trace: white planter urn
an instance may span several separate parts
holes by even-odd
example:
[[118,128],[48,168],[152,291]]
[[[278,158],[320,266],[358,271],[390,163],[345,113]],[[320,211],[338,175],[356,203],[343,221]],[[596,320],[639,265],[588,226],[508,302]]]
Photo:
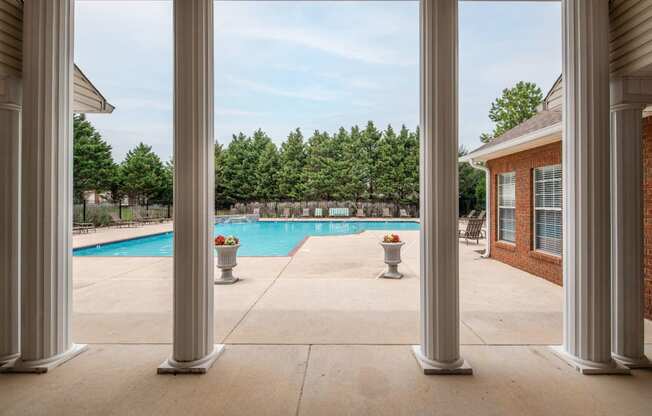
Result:
[[394,243],[389,243],[381,242],[380,244],[384,250],[384,261],[388,268],[378,277],[384,278],[397,279],[403,278],[403,274],[398,271],[398,265],[402,262],[401,257],[401,248],[406,243],[402,242]]
[[233,268],[237,266],[237,251],[241,244],[237,244],[235,245],[216,245],[215,248],[217,252],[217,267],[221,270],[220,277],[215,279],[215,284],[232,284],[238,281],[240,278],[233,276]]

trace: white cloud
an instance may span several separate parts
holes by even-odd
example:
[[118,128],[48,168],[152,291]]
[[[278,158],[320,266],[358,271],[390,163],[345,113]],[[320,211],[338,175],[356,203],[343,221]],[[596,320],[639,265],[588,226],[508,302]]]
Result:
[[338,98],[336,94],[319,86],[314,86],[306,88],[293,86],[287,86],[279,87],[255,81],[230,77],[229,81],[238,86],[254,92],[282,97],[286,97],[312,101],[332,101]]

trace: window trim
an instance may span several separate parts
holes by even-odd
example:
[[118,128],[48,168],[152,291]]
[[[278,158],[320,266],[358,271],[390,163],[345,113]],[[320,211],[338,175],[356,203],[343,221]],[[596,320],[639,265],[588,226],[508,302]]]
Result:
[[[556,208],[552,207],[546,208],[537,208],[536,203],[536,170],[545,168],[558,166],[561,171],[561,163],[556,164],[544,165],[533,168],[531,176],[532,180],[532,250],[547,256],[551,256],[560,259],[563,251],[563,234],[560,240],[562,247],[560,253],[556,253],[537,247],[537,217],[538,211],[562,212],[562,207]],[[562,195],[561,196],[563,199],[563,177],[560,178]],[[562,216],[562,224],[559,226],[563,227],[563,213]]]
[[[516,245],[516,176],[516,171],[507,171],[505,172],[497,173],[496,178],[496,216],[497,220],[496,227],[496,241],[499,242],[511,245]],[[514,206],[500,206],[501,194],[501,190],[500,177],[504,175],[513,175],[514,179]],[[501,226],[501,209],[511,209],[514,213],[513,217],[514,225],[513,234],[514,232],[514,239],[513,241],[502,239]]]

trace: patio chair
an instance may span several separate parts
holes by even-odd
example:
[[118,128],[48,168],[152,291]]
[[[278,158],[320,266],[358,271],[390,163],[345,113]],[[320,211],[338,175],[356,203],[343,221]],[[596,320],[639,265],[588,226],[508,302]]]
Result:
[[310,209],[308,208],[304,208],[302,211],[302,217],[310,217]]
[[482,227],[484,223],[484,219],[476,218],[469,218],[465,228],[467,229],[458,231],[458,238],[464,238],[467,245],[469,239],[476,240],[476,244],[478,244],[483,232]]
[[314,216],[317,217],[323,217],[323,209],[321,208],[315,208],[314,212]]
[[478,215],[477,217],[478,219],[482,219],[484,220],[486,216],[486,211],[482,210]]
[[383,217],[391,217],[390,209],[388,208],[383,208]]
[[258,216],[256,217],[260,217],[260,208],[254,208],[253,211],[253,215]]
[[364,209],[362,208],[357,208],[356,213],[356,217],[361,218],[365,216],[364,213]]
[[406,209],[400,209],[400,216],[401,218],[405,218],[409,217],[409,216]]
[[461,215],[460,220],[467,220],[471,218],[475,218],[476,212],[475,210],[471,210],[466,216],[462,216]]
[[349,215],[349,209],[347,208],[330,208],[329,211],[329,216],[332,217],[348,217]]
[[284,208],[283,211],[283,217],[288,218],[291,216],[290,211],[290,209],[288,208]]
[[110,213],[111,221],[111,226],[115,226],[119,228],[126,227],[136,227],[139,225],[134,221],[120,219],[116,213]]

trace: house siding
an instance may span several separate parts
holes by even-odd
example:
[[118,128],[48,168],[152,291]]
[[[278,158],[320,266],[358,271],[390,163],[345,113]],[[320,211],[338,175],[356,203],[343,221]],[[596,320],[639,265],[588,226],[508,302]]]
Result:
[[562,274],[561,257],[554,256],[533,250],[533,200],[532,185],[534,168],[561,163],[561,141],[537,148],[513,154],[500,158],[488,161],[487,165],[491,173],[492,204],[491,212],[497,213],[497,174],[508,172],[516,172],[516,240],[514,244],[497,241],[497,215],[492,215],[490,242],[491,246],[491,257],[560,285],[562,284]]
[[645,284],[644,286],[645,308],[645,317],[652,320],[652,117],[648,117],[643,120],[643,152],[644,174],[643,188],[644,196],[644,275]]

